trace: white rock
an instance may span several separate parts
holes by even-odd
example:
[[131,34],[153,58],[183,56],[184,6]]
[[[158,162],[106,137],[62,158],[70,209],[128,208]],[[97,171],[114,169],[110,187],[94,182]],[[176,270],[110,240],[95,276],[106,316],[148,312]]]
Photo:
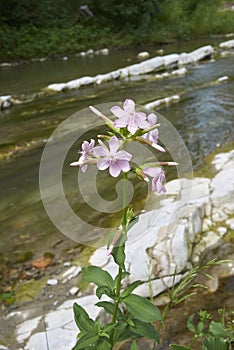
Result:
[[12,102],[12,96],[10,95],[3,95],[5,96],[0,96],[0,109],[6,109],[10,107]]
[[188,72],[186,68],[184,67],[181,68],[176,70],[174,70],[170,73],[174,76],[178,76],[177,75],[179,76],[184,75]]
[[192,56],[191,58],[190,54],[186,53],[182,53],[179,56],[179,58],[178,62],[179,66],[181,66],[192,63],[193,61]]
[[[151,288],[149,282],[144,283],[138,286],[134,291],[135,294],[140,295],[143,297],[151,297],[151,293],[153,292],[154,297],[165,291],[166,288],[170,288],[174,285],[175,285],[181,280],[183,276],[181,275],[176,275],[174,279],[174,277],[164,277],[151,281]],[[151,290],[152,287],[152,292]]]
[[217,228],[217,230],[220,235],[220,236],[224,236],[227,232],[227,228],[225,227],[220,226],[220,227]]
[[217,208],[213,208],[212,211],[212,221],[216,223],[219,222],[226,220],[228,217],[228,215],[221,209]]
[[231,230],[234,230],[234,218],[229,218],[231,219],[226,220],[226,224],[230,227]]
[[68,280],[69,280],[78,276],[78,275],[81,271],[82,270],[80,266],[76,266],[72,273],[68,276]]
[[223,82],[229,80],[229,77],[227,76],[223,76],[219,78],[218,77],[217,82]]
[[107,48],[102,49],[100,50],[100,54],[104,55],[108,55],[109,53],[109,49]]
[[208,58],[213,56],[214,52],[214,50],[212,46],[211,45],[207,45],[207,46],[202,47],[195,50],[190,53],[190,55],[192,58],[194,62],[196,62],[203,59]]
[[222,169],[215,175],[211,182],[211,199],[213,206],[219,209],[223,208],[222,209],[225,213],[230,214],[234,214],[234,179],[234,154],[232,151],[229,156],[229,161],[223,165]]
[[66,88],[66,83],[56,83],[48,85],[47,89],[48,87],[48,89],[53,91],[60,92],[65,88]]
[[119,78],[120,76],[120,70],[115,70],[117,71],[113,71],[109,74],[111,74],[112,79],[114,79],[114,80]]
[[42,316],[41,316],[25,321],[19,325],[18,325],[16,329],[16,333],[17,341],[20,343],[26,340],[31,334],[38,326],[42,318]]
[[94,77],[89,76],[85,76],[81,78],[79,78],[80,86],[84,86],[93,84],[95,81]]
[[58,284],[58,280],[56,279],[48,279],[47,281],[47,285],[54,286]]
[[220,49],[221,48],[228,49],[234,48],[234,40],[228,40],[230,41],[226,41],[219,44]]
[[218,170],[219,171],[228,161],[232,159],[234,155],[234,151],[229,151],[231,152],[220,153],[216,155],[212,161],[212,165],[214,165],[216,170]]
[[88,49],[90,50],[86,51],[86,55],[90,55],[90,56],[94,55],[94,50],[92,49]]
[[81,86],[80,81],[80,79],[77,79],[67,82],[65,87],[68,89],[76,89],[80,87]]
[[8,348],[3,345],[0,345],[0,350],[8,350]]
[[71,262],[67,261],[68,262],[64,262],[63,266],[64,264],[64,267],[70,267],[71,266]]
[[178,102],[180,100],[180,96],[178,95],[172,95],[174,96],[167,97],[162,99],[156,100],[146,104],[145,107],[145,108],[149,109],[153,109],[159,107],[161,105],[169,105],[169,104]]
[[67,55],[66,57],[65,55],[62,59],[65,61],[69,60],[68,59]]
[[69,290],[69,293],[73,296],[77,294],[79,290],[79,288],[75,286],[73,287]]
[[94,82],[99,85],[100,84],[101,84],[105,82],[111,81],[112,79],[111,73],[106,73],[108,74],[101,74],[97,75],[94,79]]
[[179,59],[179,54],[172,54],[164,56],[164,63],[166,68],[170,68],[178,65]]
[[141,52],[137,54],[137,58],[141,60],[146,59],[150,57],[150,55],[148,51],[144,51],[142,52]]
[[6,62],[4,62],[0,64],[0,67],[11,67],[12,65],[13,64]]
[[119,68],[120,76],[121,78],[125,78],[129,76],[129,73],[128,68],[121,68],[120,70]]
[[82,57],[85,57],[86,56],[86,52],[83,51],[78,54]]

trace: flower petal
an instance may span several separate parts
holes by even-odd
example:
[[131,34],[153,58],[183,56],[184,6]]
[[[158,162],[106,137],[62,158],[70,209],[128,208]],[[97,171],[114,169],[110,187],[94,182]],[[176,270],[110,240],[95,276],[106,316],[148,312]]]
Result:
[[117,152],[115,158],[117,160],[123,160],[130,161],[132,159],[132,155],[129,153],[123,150],[121,150]]
[[126,172],[130,171],[130,166],[128,161],[124,160],[117,160],[115,164],[123,171]]
[[111,163],[113,164],[110,164],[109,168],[109,172],[111,176],[116,177],[120,174],[121,170],[117,164],[115,163]]
[[148,120],[151,126],[155,125],[157,121],[157,117],[154,113],[150,113],[148,116]]
[[97,156],[102,156],[106,157],[108,154],[107,150],[102,146],[97,146],[93,148],[93,153]]
[[127,126],[129,121],[129,117],[125,115],[125,116],[121,118],[114,121],[114,127],[117,128],[122,128]]
[[135,102],[131,99],[126,99],[123,104],[123,108],[125,112],[126,111],[129,114],[131,114],[135,112]]
[[99,159],[97,163],[97,167],[99,170],[103,170],[107,169],[110,165],[110,159],[106,158],[103,158]]
[[152,176],[150,177],[155,177],[160,176],[161,170],[162,172],[161,168],[157,167],[153,168],[155,167],[148,167],[144,169],[143,172],[147,175]]
[[120,146],[120,142],[117,137],[113,136],[109,141],[110,155],[116,155],[117,151],[118,150]]
[[122,118],[126,116],[126,112],[123,110],[118,106],[114,106],[110,109],[113,114],[118,118]]

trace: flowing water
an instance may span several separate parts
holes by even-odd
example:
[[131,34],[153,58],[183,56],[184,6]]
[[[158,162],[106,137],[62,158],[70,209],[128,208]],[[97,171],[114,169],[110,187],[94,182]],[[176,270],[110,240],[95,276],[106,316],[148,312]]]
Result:
[[[181,101],[176,104],[160,109],[160,113],[174,125],[182,137],[190,153],[194,168],[202,165],[204,157],[220,145],[230,142],[232,138],[233,116],[234,104],[233,100],[234,86],[234,58],[233,54],[225,58],[220,58],[214,61],[205,61],[193,66],[188,66],[188,75],[161,80],[154,80],[151,75],[128,81],[122,80],[58,94],[41,94],[42,89],[51,83],[68,81],[82,76],[108,72],[137,62],[136,57],[137,50],[125,50],[113,52],[107,56],[83,57],[72,57],[67,60],[58,59],[53,61],[37,62],[0,69],[0,95],[10,94],[17,98],[26,102],[0,112],[0,153],[12,155],[1,160],[0,167],[0,254],[4,260],[26,251],[32,251],[36,254],[41,251],[47,251],[51,245],[51,241],[59,236],[59,232],[48,219],[40,199],[38,180],[38,171],[42,153],[46,140],[59,123],[77,111],[100,103],[116,101],[122,101],[126,98],[132,98],[139,104],[145,104],[151,101],[176,94],[181,95]],[[166,53],[190,51],[210,42],[189,42],[178,46],[168,45],[164,48]],[[91,117],[81,120],[81,129],[85,130],[92,122]],[[222,76],[229,76],[228,81],[217,84],[212,83]],[[149,51],[155,56],[155,49],[150,47]],[[69,189],[76,184],[73,177]],[[67,168],[65,174],[71,174],[71,168]],[[77,154],[74,148],[73,161]]]

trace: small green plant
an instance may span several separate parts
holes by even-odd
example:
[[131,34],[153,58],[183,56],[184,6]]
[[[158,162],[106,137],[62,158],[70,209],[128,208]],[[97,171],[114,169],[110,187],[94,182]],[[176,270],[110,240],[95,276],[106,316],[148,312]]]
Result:
[[190,315],[187,321],[187,327],[190,332],[194,334],[192,341],[190,343],[189,347],[179,346],[181,345],[171,344],[170,347],[174,350],[188,350],[197,349],[197,341],[199,340],[201,344],[201,350],[231,350],[234,343],[234,327],[233,320],[231,321],[226,320],[226,314],[225,309],[218,310],[221,314],[220,320],[219,322],[213,321],[211,315],[205,310],[201,310],[196,314]]

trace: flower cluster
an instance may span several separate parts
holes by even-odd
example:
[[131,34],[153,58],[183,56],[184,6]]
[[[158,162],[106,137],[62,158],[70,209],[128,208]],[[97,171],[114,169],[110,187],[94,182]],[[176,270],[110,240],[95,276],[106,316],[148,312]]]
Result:
[[158,144],[158,131],[157,116],[152,112],[148,116],[144,113],[135,111],[135,102],[127,98],[123,104],[123,109],[118,106],[112,106],[111,111],[116,118],[114,122],[92,106],[90,108],[93,112],[102,118],[111,130],[111,136],[103,135],[107,142],[98,139],[98,144],[96,147],[94,139],[83,142],[79,160],[70,164],[72,166],[79,166],[82,172],[86,172],[87,168],[89,164],[96,164],[99,170],[104,170],[109,169],[110,176],[118,177],[121,172],[127,173],[132,170],[141,178],[148,182],[149,180],[148,176],[152,178],[152,190],[159,192],[167,192],[164,185],[165,179],[165,175],[161,165],[179,165],[174,162],[161,162],[146,164],[136,167],[131,168],[130,162],[133,156],[129,153],[122,149],[126,142],[135,141],[151,146],[161,152],[165,152],[164,148]]

